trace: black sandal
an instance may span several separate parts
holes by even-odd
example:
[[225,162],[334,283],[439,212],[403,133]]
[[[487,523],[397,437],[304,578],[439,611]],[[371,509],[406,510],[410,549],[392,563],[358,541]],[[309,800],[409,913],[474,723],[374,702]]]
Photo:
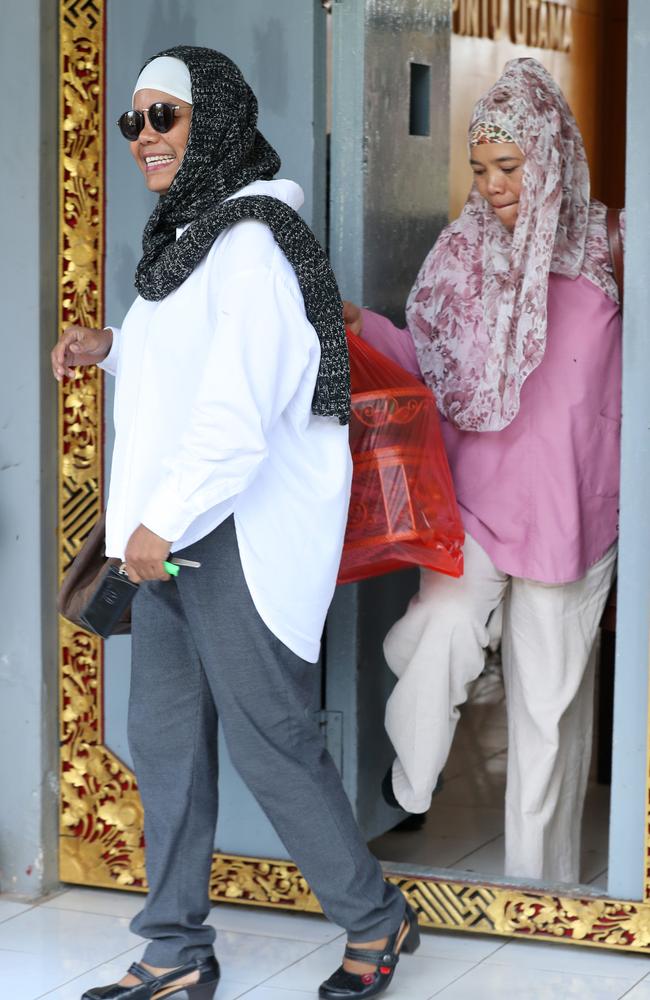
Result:
[[348,972],[341,966],[319,987],[319,997],[325,1000],[341,1000],[373,997],[383,992],[389,985],[392,979],[401,953],[413,954],[420,945],[420,937],[416,914],[407,902],[405,916],[408,927],[398,951],[396,947],[403,932],[403,922],[395,933],[389,937],[384,950],[368,950],[347,946],[344,955],[347,959],[369,963],[376,966],[375,972],[361,975]]
[[[138,963],[133,963],[127,971],[141,981],[133,986],[122,986],[116,983],[103,987],[91,988],[82,995],[81,1000],[150,1000],[167,987],[170,992],[163,992],[161,1000],[212,1000],[216,991],[220,976],[220,969],[216,958],[210,957],[184,965],[157,977]],[[194,983],[173,989],[173,985],[175,981],[199,969],[199,979]]]

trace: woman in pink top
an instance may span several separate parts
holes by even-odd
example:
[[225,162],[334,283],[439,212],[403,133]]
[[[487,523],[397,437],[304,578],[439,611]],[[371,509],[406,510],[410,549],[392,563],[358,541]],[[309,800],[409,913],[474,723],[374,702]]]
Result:
[[397,755],[391,772],[394,797],[410,813],[425,813],[447,757],[467,687],[483,670],[488,618],[499,607],[503,612],[502,656],[508,713],[508,767],[506,801],[506,874],[550,881],[578,881],[581,818],[591,751],[593,684],[592,650],[614,571],[616,554],[621,378],[621,317],[608,246],[604,205],[590,199],[588,166],[579,130],[561,91],[538,61],[525,59],[508,62],[501,79],[476,105],[468,136],[474,185],[460,218],[445,228],[424,262],[407,303],[408,330],[400,331],[381,316],[348,305],[348,319],[360,321],[363,337],[423,379],[436,395],[451,468],[466,530],[465,575],[458,581],[423,570],[419,593],[385,639],[385,656],[398,681],[387,705],[386,726]]

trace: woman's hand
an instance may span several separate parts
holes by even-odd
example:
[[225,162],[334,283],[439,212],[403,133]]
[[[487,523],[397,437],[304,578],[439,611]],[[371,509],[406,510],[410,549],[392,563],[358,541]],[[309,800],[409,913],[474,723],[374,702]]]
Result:
[[354,335],[361,335],[363,327],[363,317],[361,309],[355,303],[348,301],[343,301],[343,319],[346,326]]
[[125,553],[126,572],[130,580],[135,583],[139,583],[145,580],[169,580],[169,574],[165,571],[163,564],[169,553],[171,543],[156,534],[141,524],[135,530],[128,541]]
[[51,353],[51,363],[54,376],[60,383],[64,377],[73,377],[75,366],[83,366],[97,364],[105,359],[109,352],[112,344],[113,333],[111,329],[93,329],[75,325],[67,328]]

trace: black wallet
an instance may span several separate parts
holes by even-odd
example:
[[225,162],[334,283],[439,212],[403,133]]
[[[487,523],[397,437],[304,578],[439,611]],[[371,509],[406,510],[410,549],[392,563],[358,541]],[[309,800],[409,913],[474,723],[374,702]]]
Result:
[[100,585],[81,612],[79,617],[84,627],[104,638],[109,638],[115,631],[125,611],[130,604],[138,589],[138,585],[133,582],[115,566],[111,566],[105,574]]

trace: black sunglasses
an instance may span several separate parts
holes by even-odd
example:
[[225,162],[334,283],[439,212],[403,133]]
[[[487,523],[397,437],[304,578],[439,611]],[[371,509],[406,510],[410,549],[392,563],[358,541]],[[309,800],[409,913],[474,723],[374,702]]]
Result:
[[145,113],[148,117],[151,127],[159,133],[168,133],[173,126],[176,113],[182,110],[190,110],[177,105],[161,102],[154,102],[146,112],[133,109],[123,113],[116,123],[125,139],[131,142],[135,141],[145,126]]

